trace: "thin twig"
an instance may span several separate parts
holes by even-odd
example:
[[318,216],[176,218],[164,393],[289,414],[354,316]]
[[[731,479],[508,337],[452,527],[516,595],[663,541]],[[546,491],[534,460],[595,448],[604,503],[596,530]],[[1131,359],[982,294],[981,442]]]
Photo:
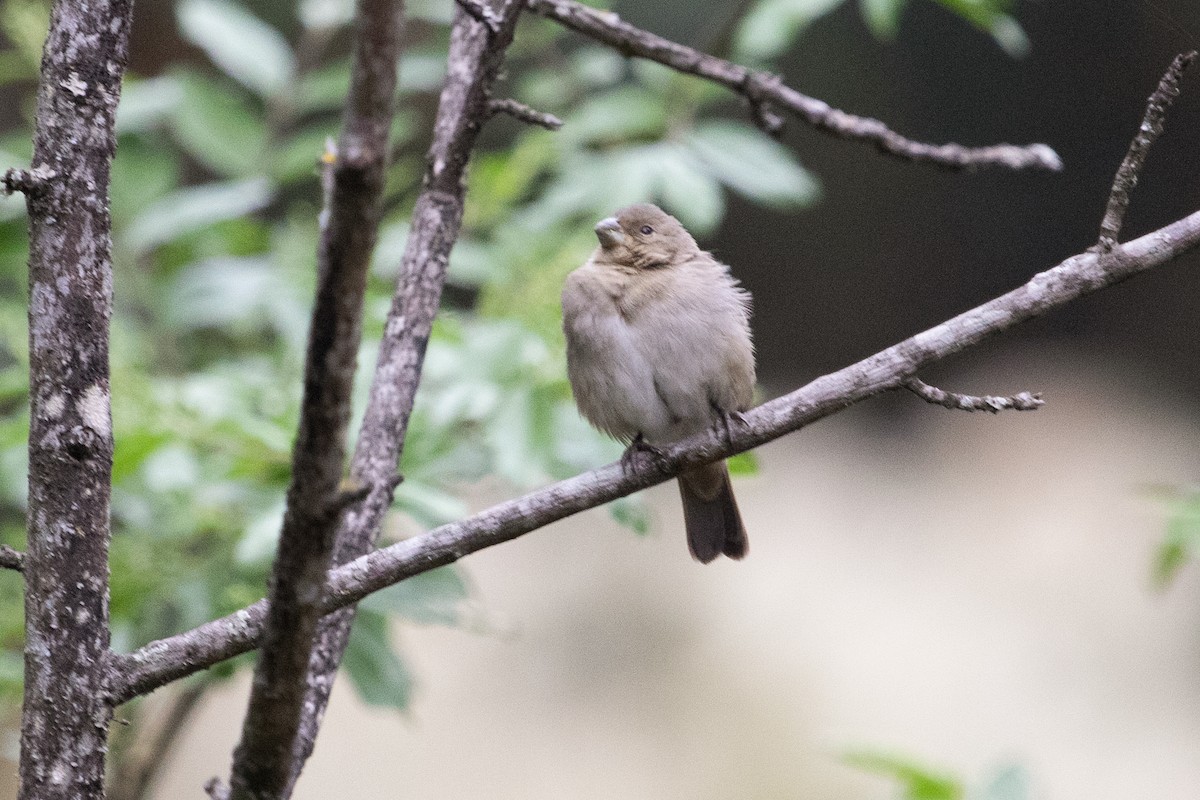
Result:
[[[566,517],[667,480],[685,468],[746,451],[801,428],[870,397],[895,388],[919,369],[1083,296],[1169,262],[1200,246],[1200,211],[1114,249],[1109,255],[1083,252],[1034,277],[1023,286],[848,367],[818,379],[796,391],[748,411],[729,438],[715,432],[699,435],[663,449],[662,469],[626,474],[619,462],[562,481],[422,535],[376,551],[332,571],[325,603],[329,612],[355,602],[373,592],[411,576],[455,561],[466,555],[515,538]],[[185,633],[147,645],[131,655],[117,657],[125,682],[114,689],[118,700],[126,700],[253,648],[262,628],[266,602],[259,603]]]
[[961,410],[970,412],[981,411],[996,413],[1005,410],[1028,411],[1040,409],[1044,404],[1041,393],[1022,392],[1011,396],[976,396],[946,391],[925,383],[914,376],[902,382],[902,387],[912,392],[928,403],[954,410]]
[[339,142],[321,157],[325,205],[320,217],[317,290],[310,326],[300,421],[279,547],[270,584],[271,609],[239,743],[234,754],[229,790],[234,800],[270,800],[287,797],[312,746],[304,726],[310,656],[322,614],[321,595],[334,552],[335,536],[345,498],[341,485],[357,353],[361,342],[362,310],[370,258],[377,236],[395,94],[401,27],[400,3],[393,0],[358,0],[354,62]]
[[953,169],[999,166],[1017,170],[1021,169],[1062,170],[1061,160],[1052,148],[1044,144],[1021,146],[1006,144],[972,148],[956,144],[934,145],[911,140],[891,130],[880,121],[847,113],[786,86],[779,77],[747,68],[676,43],[630,25],[613,12],[598,10],[571,0],[524,0],[530,10],[616,49],[626,55],[652,60],[676,70],[715,82],[746,98],[750,104],[756,122],[770,133],[777,134],[781,120],[772,109],[787,111],[820,130],[838,136],[873,143],[883,152],[907,160],[928,162]]
[[1197,56],[1196,50],[1177,56],[1148,100],[1142,124],[1131,142],[1126,155],[1115,176],[1100,230],[1097,247],[1103,251],[1108,252],[1117,244],[1129,204],[1129,195],[1137,184],[1146,157],[1151,147],[1163,131],[1165,116],[1180,91],[1179,86],[1183,73]]
[[0,568],[22,572],[24,567],[24,554],[7,545],[0,545]]
[[553,131],[560,129],[563,125],[563,121],[554,115],[549,113],[536,110],[514,99],[490,99],[487,106],[488,115],[505,114],[525,123]]

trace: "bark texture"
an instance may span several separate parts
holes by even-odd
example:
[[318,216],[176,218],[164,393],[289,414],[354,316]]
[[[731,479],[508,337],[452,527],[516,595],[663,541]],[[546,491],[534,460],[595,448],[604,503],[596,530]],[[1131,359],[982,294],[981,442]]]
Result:
[[[446,82],[441,95],[422,187],[413,212],[411,228],[381,346],[368,403],[351,467],[352,483],[370,489],[364,501],[347,510],[338,533],[334,561],[341,565],[371,550],[389,506],[432,324],[440,303],[451,248],[458,237],[466,191],[465,174],[469,156],[481,128],[490,114],[490,93],[521,12],[520,4],[512,1],[501,11],[490,11],[495,24],[480,21],[467,10],[458,10],[452,30]],[[301,738],[307,749],[301,756],[308,757],[352,628],[355,609],[351,606],[323,619],[309,667],[309,687]]]
[[31,424],[29,450],[28,548],[24,558],[26,631],[25,684],[20,763],[21,800],[89,800],[102,797],[107,734],[112,708],[107,698],[109,497],[113,444],[109,394],[108,333],[112,304],[112,266],[108,186],[115,148],[114,120],[127,53],[132,7],[130,0],[60,0],[54,5],[43,57],[30,185],[25,186],[30,222],[30,309]]
[[[325,207],[321,219],[317,290],[310,327],[302,406],[281,537],[270,586],[271,608],[239,745],[234,753],[230,784],[231,796],[239,800],[287,797],[312,746],[320,720],[307,701],[309,660],[322,610],[322,595],[333,552],[340,513],[354,494],[341,486],[368,267],[378,231],[399,58],[402,3],[395,0],[359,0],[352,81],[336,153],[326,153],[324,164]],[[302,720],[313,721],[302,730]]]

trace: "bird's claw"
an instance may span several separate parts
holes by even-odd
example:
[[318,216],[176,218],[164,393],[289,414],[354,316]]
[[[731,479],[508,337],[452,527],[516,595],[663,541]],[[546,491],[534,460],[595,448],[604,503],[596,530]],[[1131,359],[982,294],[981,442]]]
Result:
[[722,436],[726,445],[732,447],[733,445],[733,437],[732,426],[734,422],[743,428],[749,425],[741,412],[736,410],[728,411],[714,404],[712,406],[717,418],[716,428]]
[[625,450],[621,457],[621,464],[624,472],[628,475],[636,474],[640,470],[639,458],[643,455],[648,456],[654,465],[659,465],[665,457],[661,450],[645,441],[644,436],[639,432]]

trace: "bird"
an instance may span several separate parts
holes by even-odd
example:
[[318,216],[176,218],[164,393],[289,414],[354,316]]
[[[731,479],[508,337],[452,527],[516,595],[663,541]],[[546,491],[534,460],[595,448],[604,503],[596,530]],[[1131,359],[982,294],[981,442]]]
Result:
[[[582,416],[596,428],[627,445],[622,464],[637,465],[636,450],[648,450],[720,426],[729,437],[730,422],[751,406],[755,382],[755,362],[750,323],[750,297],[726,266],[698,246],[694,238],[677,219],[651,203],[628,205],[594,225],[599,244],[586,262],[567,276],[562,293],[563,326],[567,347],[567,372],[575,402]],[[698,562],[709,563],[721,555],[740,560],[748,553],[748,540],[724,461],[684,470],[678,478],[689,552]]]

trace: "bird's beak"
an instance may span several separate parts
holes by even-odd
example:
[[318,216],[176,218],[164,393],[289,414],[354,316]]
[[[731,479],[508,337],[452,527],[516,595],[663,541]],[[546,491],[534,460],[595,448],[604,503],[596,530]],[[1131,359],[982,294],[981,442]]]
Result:
[[621,244],[624,238],[624,234],[615,216],[600,220],[596,225],[594,229],[602,247],[607,250],[617,246]]

